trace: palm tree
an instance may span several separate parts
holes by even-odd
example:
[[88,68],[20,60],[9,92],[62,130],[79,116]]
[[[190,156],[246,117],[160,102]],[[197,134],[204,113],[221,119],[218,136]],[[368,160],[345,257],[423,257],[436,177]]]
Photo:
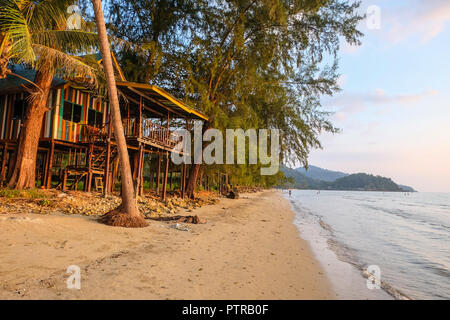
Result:
[[76,77],[88,79],[92,82],[96,81],[95,69],[74,56],[85,53],[97,46],[97,38],[95,33],[81,30],[66,30],[66,10],[72,4],[73,0],[0,0],[0,78],[12,73],[8,68],[8,62],[23,63],[35,69],[36,73],[33,86],[29,88],[29,101],[20,135],[12,173],[8,182],[9,187],[18,189],[31,188],[35,186],[35,166],[40,134],[44,115],[47,110],[47,101],[54,75],[65,77]]
[[107,224],[115,226],[134,227],[144,227],[148,225],[144,217],[138,210],[135,198],[130,164],[128,152],[120,113],[118,96],[107,33],[101,4],[101,0],[92,0],[96,23],[98,31],[98,35],[100,42],[100,48],[103,60],[103,66],[105,73],[109,96],[109,103],[111,107],[114,132],[116,142],[117,142],[121,166],[122,200],[122,205],[118,208],[108,213],[102,217],[101,221]]

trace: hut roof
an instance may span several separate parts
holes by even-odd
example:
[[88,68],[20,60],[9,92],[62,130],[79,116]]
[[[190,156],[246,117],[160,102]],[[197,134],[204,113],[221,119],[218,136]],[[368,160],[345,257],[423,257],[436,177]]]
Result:
[[186,105],[186,104],[174,97],[163,89],[154,85],[124,81],[117,81],[118,89],[127,97],[131,98],[137,103],[142,98],[145,106],[149,109],[157,113],[167,114],[168,110],[176,117],[180,117],[195,118],[208,121],[208,117],[200,112]]

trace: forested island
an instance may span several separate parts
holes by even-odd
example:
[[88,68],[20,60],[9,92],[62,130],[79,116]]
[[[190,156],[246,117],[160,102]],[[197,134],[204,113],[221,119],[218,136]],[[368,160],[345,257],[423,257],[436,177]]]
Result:
[[312,166],[311,165],[308,169],[302,168],[293,169],[283,166],[282,171],[287,179],[283,187],[299,189],[328,190],[362,191],[375,191],[398,192],[416,192],[413,188],[395,183],[392,179],[365,173],[347,174],[342,172],[332,171]]

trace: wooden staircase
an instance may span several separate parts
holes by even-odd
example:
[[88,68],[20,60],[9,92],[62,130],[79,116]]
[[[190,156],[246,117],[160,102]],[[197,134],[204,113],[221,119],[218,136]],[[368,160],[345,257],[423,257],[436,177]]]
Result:
[[[86,191],[90,191],[92,182],[93,175],[103,177],[105,173],[106,168],[107,154],[107,149],[105,145],[102,149],[97,146],[95,148],[91,147],[91,152],[89,152],[86,161],[86,165],[82,167],[67,166],[64,170],[64,175],[62,185],[62,190],[78,190],[78,183],[84,179],[85,183],[84,190]],[[110,154],[110,163],[118,156],[118,151],[116,146],[111,145]]]
[[104,178],[108,157],[111,164],[118,155],[117,146],[110,144],[109,157],[108,156],[107,137],[105,133],[105,128],[99,129],[89,127],[86,129],[86,136],[88,143],[85,162],[83,166],[68,166],[64,169],[62,185],[62,190],[64,191],[69,189],[77,191],[79,182],[83,180],[85,181],[84,190],[90,192],[93,179],[94,175],[95,177],[96,184],[98,184],[98,177]]

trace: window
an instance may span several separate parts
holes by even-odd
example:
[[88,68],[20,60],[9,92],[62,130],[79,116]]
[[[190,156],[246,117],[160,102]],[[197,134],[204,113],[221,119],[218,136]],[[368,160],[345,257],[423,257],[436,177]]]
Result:
[[97,127],[101,127],[103,123],[103,113],[101,112],[96,112],[96,125]]
[[89,109],[88,112],[88,125],[93,126],[95,126],[95,121],[96,111],[92,109]]
[[89,109],[88,114],[88,125],[93,126],[100,127],[102,126],[103,114],[103,113],[96,111],[92,109]]
[[23,120],[24,116],[25,108],[26,103],[25,100],[19,99],[14,101],[13,114],[12,119],[15,120]]
[[81,120],[82,106],[71,102],[69,101],[64,101],[63,112],[63,119],[67,121],[71,121],[77,123],[79,123]]
[[82,106],[77,104],[74,104],[73,107],[72,121],[78,123],[81,121]]
[[63,112],[63,119],[67,121],[71,121],[72,119],[72,113],[73,103],[66,101],[64,101]]

